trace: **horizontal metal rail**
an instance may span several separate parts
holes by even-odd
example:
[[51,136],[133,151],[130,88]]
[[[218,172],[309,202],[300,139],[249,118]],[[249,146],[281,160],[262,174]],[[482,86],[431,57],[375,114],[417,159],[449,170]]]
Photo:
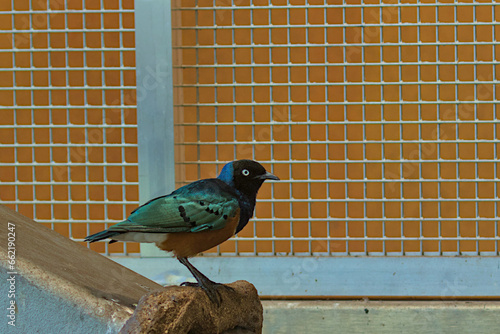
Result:
[[249,83],[245,82],[221,83],[205,84],[206,83],[190,84],[181,84],[177,87],[195,88],[196,87],[201,88],[212,87],[216,88],[227,87],[304,87],[312,87],[316,86],[320,87],[331,86],[340,86],[344,87],[349,86],[398,86],[413,86],[417,85],[421,86],[430,85],[434,85],[438,86],[443,85],[493,85],[499,83],[495,80],[474,80],[454,81],[456,80],[444,81],[439,80],[431,81],[400,81],[370,82],[372,81],[352,82],[312,82],[308,81],[302,82],[253,82]]
[[[249,63],[233,63],[211,64],[177,65],[173,68],[184,69],[193,68],[191,69],[206,68],[216,69],[221,68],[291,68],[322,67],[320,68],[338,67],[345,68],[362,66],[365,67],[395,66],[402,65],[402,62],[378,61],[369,62],[363,61],[353,61],[351,62],[342,63],[306,62],[296,62],[291,64],[287,63],[257,63],[253,62]],[[428,66],[461,65],[459,66],[497,65],[498,61],[487,61],[480,60],[476,61],[429,61],[423,62],[407,61],[403,62],[405,66]],[[210,48],[226,48],[227,45],[217,45]],[[197,49],[202,49],[206,46],[194,46],[188,48]],[[227,46],[229,49],[238,48],[242,45]],[[406,46],[406,44],[402,45],[397,43],[398,46]],[[181,46],[176,49],[183,49]],[[340,45],[344,47],[348,45]]]
[[191,7],[173,7],[171,11],[202,11],[225,10],[235,11],[240,10],[260,10],[265,9],[269,10],[292,9],[306,9],[310,10],[321,9],[339,9],[356,8],[360,9],[373,8],[388,8],[396,10],[399,8],[409,8],[441,7],[448,7],[452,8],[456,6],[465,8],[470,7],[487,7],[496,6],[496,3],[486,2],[478,2],[474,1],[469,3],[463,2],[441,3],[403,3],[399,2],[396,4],[390,3],[384,3],[372,4],[368,3],[358,4],[323,4],[319,5],[313,4],[302,5],[298,4],[274,4],[270,3],[269,5],[254,4],[246,5],[235,3],[234,6],[227,6],[223,5],[217,6],[206,6],[198,5]]
[[[275,145],[280,144],[297,145],[301,144],[314,145],[337,144],[384,144],[388,145],[391,144],[430,144],[428,143],[445,144],[453,143],[460,144],[469,144],[492,143],[500,143],[500,138],[498,139],[481,139],[477,140],[459,139],[436,139],[414,140],[334,140],[316,140],[312,141],[298,140],[276,140],[268,141],[270,140],[236,141],[219,141],[189,142],[177,143],[177,145],[182,146],[201,145],[199,146],[216,145],[249,145],[262,144]],[[446,159],[442,159],[441,162],[446,162]]]
[[[173,30],[208,30],[213,29],[224,30],[228,29],[232,30],[251,29],[266,29],[270,30],[275,29],[311,28],[369,28],[374,27],[379,28],[382,23],[334,23],[322,24],[307,23],[305,24],[253,24],[249,25],[245,24],[239,25],[220,25],[188,27],[182,26],[173,28]],[[388,22],[383,23],[384,28],[395,27],[454,27],[465,26],[469,27],[482,26],[493,26],[500,25],[500,22],[493,21],[483,22],[439,22],[400,22],[396,23]],[[371,42],[363,45],[366,46],[370,46]]]
[[[261,44],[229,44],[199,45],[195,45],[177,46],[176,49],[241,49],[250,48],[254,49],[261,48],[269,49],[278,48],[285,48],[289,49],[296,48],[305,48],[309,49],[320,48],[330,48],[334,47],[338,48],[359,47],[402,47],[411,46],[415,47],[434,46],[490,46],[499,44],[495,41],[465,41],[443,42],[439,41],[433,42],[410,42],[402,41],[400,42],[372,42],[368,43],[352,42],[334,43],[336,44],[326,43],[312,43],[308,44],[298,43],[283,43]],[[394,64],[398,64],[395,62],[386,62],[382,65]],[[427,65],[426,60],[419,65],[423,66]],[[346,63],[356,63],[356,59]],[[367,64],[371,64],[369,61]]]
[[134,9],[125,9],[127,8],[119,9],[110,9],[106,8],[97,10],[98,9],[73,9],[47,8],[45,9],[19,10],[17,9],[13,11],[0,11],[0,14],[5,15],[24,15],[28,14],[35,15],[46,14],[50,15],[65,14],[98,14],[129,13],[135,13]]
[[18,34],[34,34],[41,33],[45,34],[49,33],[53,34],[58,33],[90,33],[97,32],[104,33],[119,32],[117,33],[126,32],[135,32],[135,29],[131,28],[84,28],[86,29],[80,28],[54,28],[48,29],[43,28],[39,29],[19,29],[7,31],[4,30],[0,31],[0,35],[5,34],[13,35]]
[[[60,52],[107,52],[116,51],[116,52],[120,51],[124,52],[127,51],[131,52],[135,52],[135,48],[117,47],[98,47],[94,48],[90,47],[62,47],[60,48],[50,47],[48,48],[26,48],[4,49],[0,49],[0,53],[31,53],[29,54],[36,53],[44,53],[49,52],[53,53]],[[86,69],[91,69],[90,67]]]

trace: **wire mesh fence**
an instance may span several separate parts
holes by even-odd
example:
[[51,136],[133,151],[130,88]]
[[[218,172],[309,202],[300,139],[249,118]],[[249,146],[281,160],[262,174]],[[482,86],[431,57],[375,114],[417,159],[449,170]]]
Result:
[[[335,256],[358,255],[498,255],[497,168],[497,56],[498,5],[493,2],[389,2],[249,0],[184,0],[173,4],[175,99],[177,142],[178,186],[204,177],[214,177],[226,161],[247,157],[261,161],[283,180],[261,189],[255,219],[235,238],[208,253],[230,255],[316,255]],[[138,203],[137,142],[134,24],[134,4],[127,0],[85,0],[11,1],[0,3],[0,201],[80,242],[86,235],[124,218]],[[98,244],[91,248],[107,254],[127,254],[139,252],[137,244]]]
[[178,20],[173,29],[176,37],[176,100],[182,182],[216,175],[213,165],[237,158],[252,158],[266,163],[283,181],[262,188],[255,220],[233,240],[222,245],[217,252],[224,254],[371,255],[498,255],[497,172],[498,119],[496,112],[498,6],[493,2],[438,2],[272,1],[181,1],[174,10]]
[[[33,1],[13,0],[0,3],[0,68],[1,119],[0,124],[0,198],[1,202],[69,237],[81,241],[88,233],[96,232],[111,223],[123,220],[138,201],[137,146],[135,95],[134,7],[132,1],[61,0]],[[100,252],[129,254],[140,251],[137,245],[109,246],[103,244],[92,247]]]

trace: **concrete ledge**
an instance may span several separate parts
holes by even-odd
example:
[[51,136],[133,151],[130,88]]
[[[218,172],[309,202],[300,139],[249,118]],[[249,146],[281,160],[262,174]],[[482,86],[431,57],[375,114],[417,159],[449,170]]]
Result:
[[[436,299],[443,297],[457,297],[475,299],[500,296],[500,257],[366,257],[355,257],[265,256],[220,257],[210,256],[192,258],[193,265],[210,278],[218,282],[231,282],[239,280],[247,280],[256,286],[260,296],[310,297],[329,296],[333,299],[347,297],[376,299],[381,296],[388,297],[395,297],[401,300],[408,296],[426,297]],[[153,258],[111,257],[117,262],[160,284],[178,284],[190,276],[188,271],[173,258]]]
[[318,333],[368,333],[372,334],[383,333],[448,333],[452,334],[463,333],[498,333],[500,326],[500,302],[462,301],[458,302],[446,301],[263,301],[264,311],[264,322],[263,333],[268,334],[306,333],[311,334]]
[[[0,278],[1,282],[0,303],[3,311],[1,316],[0,333],[117,333],[133,312],[135,305],[144,294],[163,287],[146,278],[27,218],[0,204]],[[15,326],[8,323],[13,318]],[[12,305],[12,310],[7,309]]]

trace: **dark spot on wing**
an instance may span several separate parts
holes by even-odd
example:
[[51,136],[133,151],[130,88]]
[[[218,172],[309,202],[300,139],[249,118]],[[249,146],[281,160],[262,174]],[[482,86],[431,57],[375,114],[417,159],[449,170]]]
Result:
[[202,201],[200,201],[200,205],[204,206],[206,204]]
[[186,216],[186,212],[185,209],[182,205],[178,207],[179,213],[180,211],[180,216],[183,218],[184,222],[190,222],[190,218]]
[[225,220],[228,219],[228,215],[224,214],[226,215],[223,215],[223,217]]
[[219,215],[220,214],[218,210],[214,211],[214,210],[207,207],[205,210],[207,212],[215,215]]

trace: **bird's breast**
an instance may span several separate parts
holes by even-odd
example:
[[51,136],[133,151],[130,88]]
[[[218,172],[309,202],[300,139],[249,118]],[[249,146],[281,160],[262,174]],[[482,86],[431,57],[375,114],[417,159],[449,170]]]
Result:
[[156,245],[162,250],[175,252],[174,253],[177,258],[190,257],[214,247],[225,241],[234,235],[240,219],[240,210],[238,209],[233,217],[228,217],[225,225],[222,229],[212,230],[207,230],[199,232],[185,232],[169,233],[163,242],[157,242]]

